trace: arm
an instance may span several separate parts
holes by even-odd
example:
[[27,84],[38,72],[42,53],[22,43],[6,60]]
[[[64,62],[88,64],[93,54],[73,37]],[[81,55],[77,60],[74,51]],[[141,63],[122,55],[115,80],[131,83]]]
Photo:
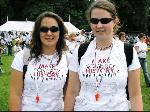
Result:
[[138,54],[139,51],[139,46],[135,46],[135,50],[136,50]]
[[145,42],[145,49],[141,50],[139,47],[139,46],[134,45],[136,46],[134,47],[137,52],[138,53],[145,52],[149,51],[147,50],[147,46]]
[[136,69],[136,70],[129,71],[128,84],[129,95],[131,104],[131,111],[143,111],[142,97],[141,93],[140,80],[140,69]]
[[11,75],[10,88],[9,103],[9,111],[21,111],[21,100],[23,85],[23,73],[14,69],[11,70]]
[[75,97],[79,95],[80,87],[80,85],[79,76],[77,72],[69,71],[69,78],[68,82],[69,80],[67,90],[65,98],[64,107],[64,111],[73,111],[74,106],[75,102]]

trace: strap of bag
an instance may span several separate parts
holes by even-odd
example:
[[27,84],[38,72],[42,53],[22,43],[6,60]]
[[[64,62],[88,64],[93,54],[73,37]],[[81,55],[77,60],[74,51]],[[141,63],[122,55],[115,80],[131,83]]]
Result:
[[[126,57],[127,67],[132,64],[133,56],[133,45],[125,43],[124,44],[124,52]],[[88,46],[90,42],[86,42],[86,43],[81,44],[78,50],[78,61],[80,65],[81,56],[82,57],[86,51]],[[128,80],[127,79],[127,84],[126,89],[127,99],[129,100],[128,84]]]
[[126,58],[127,66],[127,67],[132,64],[133,54],[133,45],[125,43],[124,44],[124,50]]
[[[133,56],[133,46],[130,44],[124,43],[124,50],[126,58],[127,66],[127,67],[132,64]],[[127,79],[127,83],[126,90],[127,98],[129,101],[129,97],[128,86],[128,81]]]
[[24,63],[23,68],[23,79],[24,81],[26,70],[27,72],[27,67],[30,60],[30,49],[28,48],[24,48],[23,55],[23,65]]
[[91,42],[86,42],[84,43],[79,46],[78,53],[78,60],[80,66],[80,61],[82,56],[83,56],[87,49],[90,43]]

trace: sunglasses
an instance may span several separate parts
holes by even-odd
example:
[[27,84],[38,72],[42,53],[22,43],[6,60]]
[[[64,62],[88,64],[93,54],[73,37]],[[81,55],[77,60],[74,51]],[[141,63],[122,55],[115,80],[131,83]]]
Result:
[[95,18],[91,18],[90,21],[92,24],[98,24],[100,20],[101,24],[107,24],[113,20],[115,19],[111,18],[103,18],[99,19]]
[[55,26],[50,27],[50,28],[42,26],[41,28],[40,26],[40,32],[47,33],[49,30],[54,33],[55,32],[59,31],[59,27]]

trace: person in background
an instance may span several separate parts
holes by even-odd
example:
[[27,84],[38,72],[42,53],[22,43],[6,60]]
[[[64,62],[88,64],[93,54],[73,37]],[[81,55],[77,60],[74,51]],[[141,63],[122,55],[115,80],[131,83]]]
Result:
[[[69,34],[67,32],[64,36],[66,44],[66,45],[69,45]],[[70,49],[68,48],[67,48],[68,50]],[[68,47],[69,46],[67,46],[67,47]]]
[[139,34],[135,34],[134,39],[134,43],[137,44],[135,43],[139,42]]
[[13,45],[13,41],[8,41],[10,42],[7,42],[8,53],[8,57],[9,55],[12,56],[12,51]]
[[4,51],[3,54],[6,54],[7,53],[7,49],[5,36],[4,31],[3,33],[2,31],[1,36],[0,42],[3,47]]
[[[3,46],[0,42],[0,65],[2,65],[3,65],[2,60],[2,55],[4,51]],[[3,67],[1,66],[0,67],[0,74],[4,73]]]
[[81,29],[80,33],[76,38],[77,43],[79,43],[79,45],[85,42],[86,38],[85,31],[84,29]]
[[70,40],[66,42],[67,45],[70,53],[72,54],[76,47],[78,47],[78,45],[76,41],[76,39],[77,35],[74,33],[70,33],[72,34],[69,34],[68,40]]
[[4,51],[3,46],[0,42],[0,65],[3,65],[2,60],[2,55]]
[[14,49],[14,57],[19,51],[23,50],[22,49],[20,45],[20,40],[18,40],[15,42]]
[[145,42],[147,45],[147,47],[149,43],[148,34],[146,36]]
[[147,48],[147,44],[145,43],[146,35],[144,33],[140,33],[139,38],[141,40],[134,45],[136,50],[137,51],[140,63],[143,70],[144,77],[146,84],[147,87],[150,87],[150,77],[148,73],[147,63],[146,56]]
[[[67,111],[125,111],[129,111],[130,108],[132,112],[133,111],[142,111],[143,109],[141,92],[140,83],[140,65],[137,54],[133,47],[133,59],[131,64],[127,67],[126,57],[124,51],[124,43],[120,41],[114,39],[113,36],[114,31],[117,31],[118,27],[119,21],[116,10],[115,5],[110,2],[106,0],[97,0],[91,4],[87,12],[87,18],[90,24],[90,26],[95,36],[96,36],[93,41],[91,41],[80,61],[78,61],[78,48],[73,52],[72,57],[70,61],[69,68],[69,77],[67,90],[65,98],[65,106],[64,110]],[[128,84],[129,98],[131,105],[131,109],[127,98],[126,89],[127,81],[128,79]]]
[[120,32],[119,35],[119,40],[121,40],[121,41],[126,43],[126,37],[125,32]]
[[30,57],[26,59],[30,60],[29,61],[26,72],[25,72],[23,76],[23,68],[24,64],[23,61],[27,53],[23,50],[18,52],[15,57],[12,63],[11,68],[12,68],[11,73],[10,91],[9,102],[9,110],[12,111],[62,111],[64,108],[63,100],[64,96],[63,91],[66,81],[68,70],[68,65],[67,67],[68,62],[65,48],[66,48],[64,37],[64,34],[68,32],[67,31],[64,25],[64,23],[60,16],[52,12],[45,12],[41,14],[40,14],[36,20],[32,36],[31,45],[32,46],[29,46],[30,53]]

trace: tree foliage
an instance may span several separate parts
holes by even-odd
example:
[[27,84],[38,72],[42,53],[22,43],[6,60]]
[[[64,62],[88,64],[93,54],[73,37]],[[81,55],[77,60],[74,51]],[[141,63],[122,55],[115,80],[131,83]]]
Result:
[[[0,9],[1,7],[0,14],[1,18],[0,19],[0,24],[2,24],[6,22],[6,16],[9,16],[9,20],[14,20],[18,21],[21,20],[23,21],[27,19],[32,21],[36,21],[35,20],[39,14],[45,11],[51,11],[56,13],[61,16],[64,21],[69,21],[69,14],[70,16],[70,22],[72,23],[80,29],[84,28],[85,29],[90,29],[87,21],[85,17],[85,12],[88,7],[94,0],[28,0],[24,1],[20,0],[0,0]],[[117,7],[119,17],[121,21],[121,26],[120,31],[133,32],[148,32],[148,27],[150,27],[150,22],[149,24],[150,18],[150,0],[109,0],[115,3]]]
[[116,3],[118,11],[118,15],[119,15],[121,22],[121,29],[120,29],[121,31],[132,32],[142,32],[147,33],[148,31],[148,24],[149,26],[148,18],[149,12],[148,7],[150,7],[150,2],[148,2],[145,0],[111,0]]

